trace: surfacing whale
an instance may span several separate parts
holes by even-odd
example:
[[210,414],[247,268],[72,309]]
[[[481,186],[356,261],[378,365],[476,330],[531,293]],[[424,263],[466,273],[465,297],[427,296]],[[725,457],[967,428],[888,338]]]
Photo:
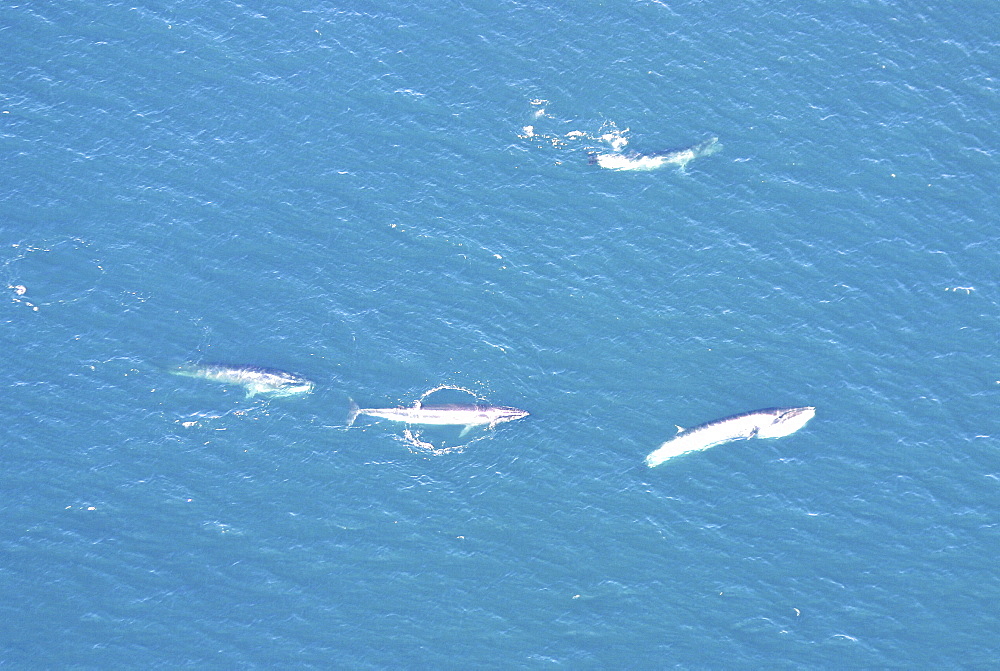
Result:
[[463,426],[462,436],[475,426],[487,426],[491,429],[500,423],[515,420],[528,416],[528,412],[513,407],[503,406],[459,404],[425,405],[417,400],[412,407],[378,408],[361,408],[351,399],[347,423],[348,427],[352,426],[359,415],[364,415],[416,425]]
[[689,452],[701,450],[731,441],[755,438],[775,438],[789,435],[801,429],[815,414],[815,407],[797,407],[768,408],[735,415],[703,424],[680,432],[676,437],[664,443],[646,457],[645,463],[652,468],[671,458]]
[[657,169],[666,165],[677,165],[682,171],[688,163],[696,158],[710,155],[719,151],[722,147],[716,136],[686,149],[672,151],[648,153],[644,154],[636,152],[622,153],[617,152],[607,153],[592,153],[589,158],[589,163],[606,169],[622,171],[627,170],[644,171]]

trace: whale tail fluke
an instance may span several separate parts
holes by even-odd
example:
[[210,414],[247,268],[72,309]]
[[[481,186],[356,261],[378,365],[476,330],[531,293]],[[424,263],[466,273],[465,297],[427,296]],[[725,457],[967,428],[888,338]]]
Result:
[[360,413],[360,408],[353,400],[349,398],[349,409],[347,417],[346,429],[352,427],[357,417]]

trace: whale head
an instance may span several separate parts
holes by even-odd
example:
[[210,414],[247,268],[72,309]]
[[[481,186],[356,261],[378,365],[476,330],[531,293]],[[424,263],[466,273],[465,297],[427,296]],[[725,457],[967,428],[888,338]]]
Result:
[[494,425],[500,423],[516,420],[527,416],[531,413],[517,408],[504,406],[492,406],[487,409],[487,416],[491,419],[490,423]]
[[808,407],[784,408],[776,408],[773,412],[773,418],[770,423],[760,426],[756,434],[757,438],[775,438],[787,436],[799,430],[815,416],[815,407]]

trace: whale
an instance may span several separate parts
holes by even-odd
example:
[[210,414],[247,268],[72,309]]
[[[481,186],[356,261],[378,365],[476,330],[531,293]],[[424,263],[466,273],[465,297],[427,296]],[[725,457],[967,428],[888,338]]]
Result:
[[232,365],[212,363],[196,364],[187,363],[179,366],[170,372],[175,375],[208,380],[225,384],[243,386],[247,391],[247,399],[257,395],[264,395],[274,397],[284,397],[309,393],[316,385],[311,381],[298,375],[275,369],[249,365]]
[[677,456],[691,452],[703,450],[714,446],[738,440],[746,440],[754,438],[774,438],[783,437],[794,433],[806,425],[815,415],[815,407],[783,407],[767,408],[734,415],[702,424],[686,430],[681,429],[673,439],[665,442],[645,458],[645,463],[651,468]]
[[612,152],[608,153],[592,153],[589,158],[589,163],[607,169],[619,171],[631,170],[636,171],[644,171],[657,169],[667,165],[677,165],[681,171],[691,161],[697,158],[714,154],[722,148],[716,136],[685,149],[660,152],[646,153],[631,152],[627,153]]
[[347,428],[352,427],[359,414],[414,425],[463,426],[462,436],[476,426],[486,426],[491,429],[500,423],[516,420],[528,416],[528,412],[514,407],[470,404],[452,404],[426,405],[419,401],[408,407],[378,408],[361,408],[351,398],[347,422]]

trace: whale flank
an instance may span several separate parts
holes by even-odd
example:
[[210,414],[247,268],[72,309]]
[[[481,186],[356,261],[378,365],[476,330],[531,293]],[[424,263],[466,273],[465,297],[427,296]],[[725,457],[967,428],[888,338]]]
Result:
[[689,452],[703,450],[723,443],[754,438],[775,438],[789,435],[801,429],[815,414],[815,408],[810,406],[800,407],[768,408],[731,416],[710,422],[682,431],[674,438],[665,442],[646,457],[645,463],[652,468],[672,458]]

